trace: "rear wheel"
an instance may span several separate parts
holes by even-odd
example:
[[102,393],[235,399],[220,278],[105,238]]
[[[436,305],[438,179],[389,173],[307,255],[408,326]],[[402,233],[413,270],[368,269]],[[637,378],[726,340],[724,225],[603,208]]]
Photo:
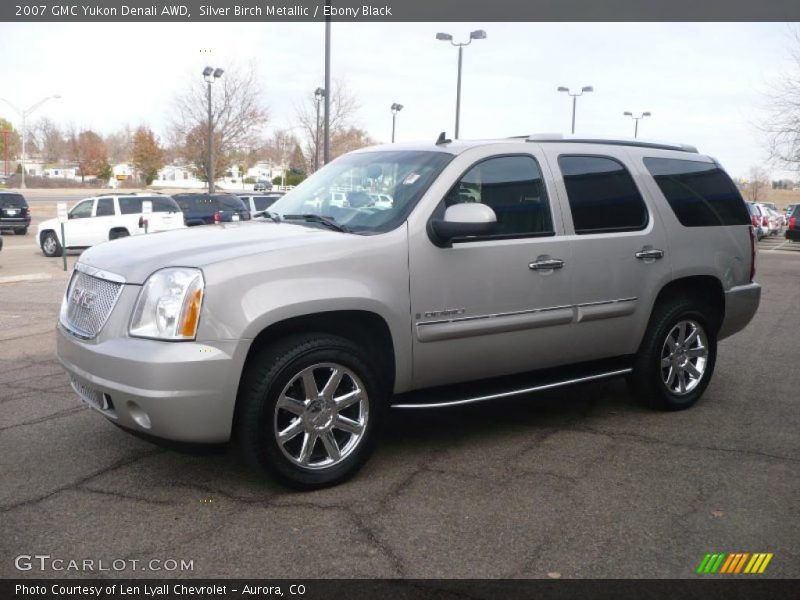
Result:
[[629,380],[634,393],[644,402],[654,408],[665,410],[679,410],[691,407],[702,396],[712,377],[716,358],[716,327],[709,308],[701,305],[688,298],[675,298],[664,302],[656,307],[635,361],[633,372]]
[[247,370],[239,397],[236,431],[239,445],[247,461],[258,470],[266,471],[295,488],[314,488],[336,484],[352,476],[365,462],[374,448],[377,430],[388,406],[385,382],[381,380],[368,355],[347,339],[325,334],[292,336],[253,357]]
[[45,256],[50,257],[60,257],[63,253],[63,249],[55,233],[51,231],[43,233],[41,240],[41,247]]

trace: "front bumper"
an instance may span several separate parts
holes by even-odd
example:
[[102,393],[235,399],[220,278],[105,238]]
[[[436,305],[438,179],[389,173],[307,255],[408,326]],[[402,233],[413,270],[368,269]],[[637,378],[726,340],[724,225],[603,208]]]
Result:
[[761,287],[757,282],[733,287],[725,293],[725,316],[717,338],[722,339],[730,336],[743,329],[751,321],[759,306],[761,294]]
[[223,443],[230,439],[237,388],[243,362],[240,342],[169,342],[121,337],[95,343],[78,339],[58,325],[57,330],[57,355],[70,377],[73,388],[86,403],[119,426],[151,436],[180,442],[199,443]]

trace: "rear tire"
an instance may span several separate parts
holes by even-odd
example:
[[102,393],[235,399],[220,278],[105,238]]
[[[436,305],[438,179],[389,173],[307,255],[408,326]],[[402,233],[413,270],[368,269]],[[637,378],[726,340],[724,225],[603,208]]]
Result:
[[64,250],[55,233],[51,231],[43,233],[41,240],[41,247],[44,255],[48,257],[61,257]]
[[321,333],[291,336],[253,356],[246,369],[239,392],[235,433],[240,450],[251,467],[274,476],[287,485],[301,489],[320,488],[340,483],[354,475],[373,451],[379,429],[388,408],[388,389],[369,357],[356,344],[344,338]]
[[628,380],[633,392],[641,401],[655,409],[670,411],[682,410],[693,406],[703,394],[712,377],[716,359],[717,345],[717,321],[713,318],[711,309],[687,297],[679,297],[666,300],[655,307],[642,343],[636,356],[632,372]]

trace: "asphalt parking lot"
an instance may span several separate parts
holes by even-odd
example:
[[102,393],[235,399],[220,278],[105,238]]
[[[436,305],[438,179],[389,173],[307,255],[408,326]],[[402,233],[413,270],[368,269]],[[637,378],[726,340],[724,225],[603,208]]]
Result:
[[[98,575],[206,577],[558,577],[644,578],[691,577],[707,552],[774,552],[764,577],[800,577],[800,419],[797,367],[800,362],[797,325],[800,308],[800,251],[775,248],[784,239],[762,241],[757,278],[765,286],[760,311],[747,330],[721,343],[715,376],[703,399],[694,409],[673,414],[655,413],[635,404],[622,382],[607,382],[486,405],[436,411],[393,413],[380,449],[354,480],[335,488],[311,493],[292,492],[250,473],[232,452],[196,456],[163,450],[120,431],[78,401],[54,355],[54,324],[66,280],[59,259],[45,259],[31,236],[6,236],[0,263],[0,321],[0,577],[78,576],[74,571],[17,571],[13,559],[20,554],[45,554],[62,559],[127,560],[192,560],[193,570],[168,572],[127,568]],[[22,274],[42,273],[39,279],[19,280]]]

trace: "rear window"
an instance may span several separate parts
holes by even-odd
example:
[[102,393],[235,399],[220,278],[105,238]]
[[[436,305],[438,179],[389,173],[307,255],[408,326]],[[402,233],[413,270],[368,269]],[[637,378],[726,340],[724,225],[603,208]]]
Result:
[[280,196],[253,196],[254,205],[257,211],[261,211],[266,209],[272,205]]
[[648,224],[648,214],[644,202],[631,176],[625,167],[618,161],[609,157],[581,155],[560,155],[557,161],[563,176],[576,234],[607,233],[642,229]]
[[219,195],[215,195],[214,198],[219,204],[219,206],[225,209],[234,210],[242,210],[247,209],[242,199],[233,195],[221,194]]
[[10,207],[23,208],[28,206],[26,199],[20,194],[0,194],[0,208]]
[[792,216],[798,218],[800,218],[800,205],[796,205],[793,207],[793,211],[789,214]]
[[183,211],[201,210],[211,208],[216,209],[216,203],[214,199],[208,196],[191,195],[177,196],[174,199]]
[[657,158],[644,158],[645,165],[662,192],[680,223],[688,227],[746,225],[750,223],[748,210],[738,190],[727,174],[714,163],[675,159]]

